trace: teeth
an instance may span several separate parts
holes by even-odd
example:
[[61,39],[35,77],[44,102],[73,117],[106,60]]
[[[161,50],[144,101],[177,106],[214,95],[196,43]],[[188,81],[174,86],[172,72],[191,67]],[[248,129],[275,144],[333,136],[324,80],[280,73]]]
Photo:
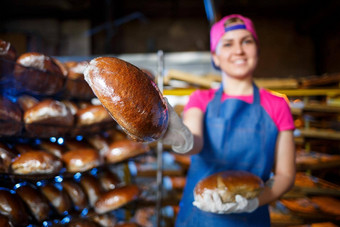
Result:
[[245,63],[245,60],[237,60],[233,62],[236,64],[241,64]]

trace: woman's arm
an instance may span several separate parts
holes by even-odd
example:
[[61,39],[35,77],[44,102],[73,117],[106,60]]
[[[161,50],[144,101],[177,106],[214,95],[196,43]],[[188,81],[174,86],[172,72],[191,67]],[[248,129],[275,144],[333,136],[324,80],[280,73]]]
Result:
[[259,204],[260,206],[274,201],[280,198],[281,196],[292,188],[294,184],[296,168],[295,159],[295,147],[293,135],[293,131],[289,130],[287,131],[283,131],[279,132],[276,147],[276,151],[274,175],[274,179],[273,183],[271,187],[266,186],[264,190],[259,197]]
[[203,123],[204,113],[198,108],[190,108],[184,113],[183,120],[184,124],[189,128],[194,137],[194,142],[193,149],[189,152],[184,154],[189,155],[191,155],[196,154],[200,152],[203,146]]

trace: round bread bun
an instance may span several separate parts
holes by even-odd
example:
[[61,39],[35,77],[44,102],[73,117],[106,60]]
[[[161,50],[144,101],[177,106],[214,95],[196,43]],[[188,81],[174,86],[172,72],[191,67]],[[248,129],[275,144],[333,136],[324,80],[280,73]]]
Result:
[[12,161],[17,155],[17,154],[14,150],[10,149],[7,145],[1,142],[0,143],[0,172],[4,173],[8,173],[10,170],[10,166],[12,162]]
[[65,147],[62,147],[64,146],[57,144],[59,143],[54,143],[47,140],[42,140],[39,145],[40,149],[52,154],[57,157],[60,158],[62,158],[63,155],[66,151]]
[[262,179],[255,175],[251,173],[246,171],[242,171],[230,170],[216,173],[209,176],[199,181],[196,185],[194,189],[194,196],[196,201],[203,196],[203,192],[206,190],[216,190],[220,196],[223,203],[235,202],[235,196],[240,195],[247,199],[251,199],[257,197],[260,193],[264,187]]
[[109,170],[104,170],[106,171],[101,172],[99,176],[99,178],[102,188],[106,191],[108,191],[117,188],[121,183],[121,181],[117,175]]
[[8,76],[12,75],[15,64],[15,63],[17,56],[15,48],[11,44],[11,43],[0,39],[0,77],[2,78],[4,77],[5,78]]
[[142,141],[151,142],[157,140],[163,136],[168,126],[168,111],[166,102],[155,83],[141,70],[135,66],[127,62],[117,58],[111,57],[100,57],[92,60],[84,73],[85,79],[102,104],[109,112],[114,119],[131,138],[138,141]]
[[138,187],[135,185],[129,185],[125,186],[108,191],[101,195],[97,201],[96,202],[94,208],[97,213],[102,214],[119,208],[137,198],[140,192]]
[[17,135],[21,133],[22,125],[22,113],[18,104],[13,102],[9,99],[7,97],[1,96],[0,97],[0,135],[10,136]]
[[92,175],[86,174],[82,176],[80,180],[80,183],[84,190],[87,196],[90,205],[93,206],[98,199],[101,195],[103,191],[103,190],[101,187],[101,185],[98,179]]
[[115,141],[117,142],[112,142],[107,150],[104,154],[105,160],[108,163],[115,163],[123,161],[141,154],[143,154],[149,151],[150,149],[148,145],[144,143],[139,142],[126,139],[125,140]]
[[69,131],[72,127],[74,123],[74,117],[71,112],[69,108],[63,103],[59,101],[50,99],[47,99],[42,101],[25,111],[24,116],[24,121],[26,130],[28,131],[30,135],[35,136],[46,137],[63,135]]
[[95,221],[97,223],[101,226],[103,227],[107,227],[116,226],[117,220],[116,216],[113,214],[112,213],[100,214],[95,213],[93,210],[89,210],[89,211],[86,217],[91,220]]
[[16,193],[13,193],[6,189],[0,189],[0,214],[1,214],[8,217],[12,222],[14,226],[24,226],[28,224],[29,220],[29,216],[24,204],[20,198]]
[[107,111],[102,105],[88,105],[90,106],[84,108],[77,111],[76,116],[77,121],[76,125],[79,127],[91,125],[100,123],[104,123],[113,122],[112,118]]
[[40,187],[42,193],[43,193],[59,214],[62,214],[67,211],[71,210],[72,206],[72,203],[68,195],[65,191],[64,189],[60,189],[54,185],[52,184],[48,184]]
[[33,187],[27,184],[21,186],[16,189],[16,192],[21,198],[27,206],[36,220],[39,222],[41,222],[48,219],[49,218],[50,210],[49,202],[45,196],[43,196],[39,189]]
[[65,92],[68,97],[73,98],[86,100],[94,97],[94,95],[91,89],[84,79],[84,71],[88,64],[88,62],[86,61],[77,62],[75,61],[69,61],[64,63],[68,71],[68,76],[65,87]]
[[51,95],[61,91],[64,85],[66,78],[63,71],[53,58],[40,53],[33,52],[29,52],[21,55],[17,58],[16,65],[14,71],[14,78],[16,79],[16,83],[19,87],[20,90],[27,90],[35,94],[44,95]]
[[60,159],[59,159],[55,156],[49,153],[42,151],[29,151],[19,155],[19,156],[14,159],[11,165],[11,169],[13,173],[22,175],[25,174],[54,174],[58,173],[61,169],[62,167],[62,163]]
[[39,103],[39,100],[32,96],[28,95],[20,95],[22,96],[18,97],[17,101],[20,107],[23,111],[25,111],[37,104]]
[[61,184],[71,199],[74,205],[76,210],[82,210],[88,206],[88,200],[83,188],[77,182],[67,179],[65,180],[63,180]]
[[13,223],[10,221],[9,217],[8,217],[4,215],[0,214],[0,226],[3,227],[14,227]]
[[101,164],[100,159],[99,152],[94,149],[79,149],[75,150],[70,150],[63,154],[62,159],[66,165],[67,171],[73,173],[79,172],[83,172],[99,166]]

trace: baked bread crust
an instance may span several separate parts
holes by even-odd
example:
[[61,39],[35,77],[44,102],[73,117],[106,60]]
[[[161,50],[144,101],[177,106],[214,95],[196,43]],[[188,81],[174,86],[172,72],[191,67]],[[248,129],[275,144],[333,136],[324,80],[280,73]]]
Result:
[[160,139],[166,131],[168,124],[168,112],[166,103],[162,95],[154,82],[141,70],[135,66],[129,63],[114,57],[100,57],[92,60],[84,73],[85,79],[102,104],[109,112],[115,120],[132,139],[139,141],[145,141],[149,142]]
[[195,196],[202,195],[205,190],[217,190],[217,191],[221,197],[223,203],[235,202],[235,196],[240,195],[247,199],[252,199],[258,196],[262,190],[264,186],[263,181],[257,176],[251,173],[246,171],[242,171],[230,170],[216,173],[209,176],[199,181],[195,187],[194,192]]
[[139,194],[139,188],[135,185],[129,185],[111,190],[106,192],[101,196],[99,198],[96,202],[94,207],[96,212],[100,214],[101,214],[117,209],[135,199],[136,199]]
[[107,151],[105,151],[104,156],[107,163],[115,163],[126,160],[141,154],[145,153],[150,150],[149,146],[147,144],[126,139],[124,140],[116,141],[111,143]]

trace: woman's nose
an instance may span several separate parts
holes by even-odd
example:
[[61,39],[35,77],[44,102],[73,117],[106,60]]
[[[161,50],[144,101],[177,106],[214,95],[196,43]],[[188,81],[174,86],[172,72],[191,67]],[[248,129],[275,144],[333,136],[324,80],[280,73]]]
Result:
[[244,50],[243,51],[243,47],[241,43],[238,43],[234,45],[234,52],[238,54],[242,54]]

